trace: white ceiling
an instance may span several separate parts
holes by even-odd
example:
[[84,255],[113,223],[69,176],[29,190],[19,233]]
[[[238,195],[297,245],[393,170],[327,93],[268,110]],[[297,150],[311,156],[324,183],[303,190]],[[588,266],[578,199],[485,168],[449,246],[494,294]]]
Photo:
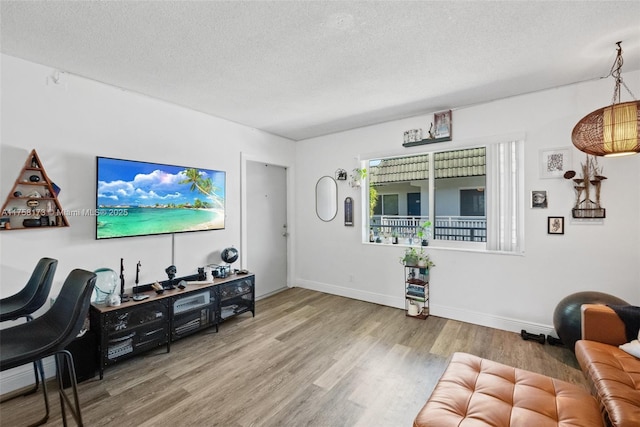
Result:
[[[0,1],[1,52],[160,99],[292,139],[298,140],[394,119],[454,108],[607,76],[615,55],[615,42],[623,40],[624,72],[640,69],[640,1],[439,1],[102,1]],[[639,82],[626,82],[639,93]]]

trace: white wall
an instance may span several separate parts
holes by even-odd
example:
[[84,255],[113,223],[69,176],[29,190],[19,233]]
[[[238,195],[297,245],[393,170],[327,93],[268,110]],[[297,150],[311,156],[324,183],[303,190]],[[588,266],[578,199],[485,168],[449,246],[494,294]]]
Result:
[[[175,234],[175,264],[180,275],[196,273],[199,266],[219,261],[220,250],[230,245],[238,247],[241,253],[241,202],[240,181],[241,153],[288,167],[293,167],[295,146],[292,141],[184,108],[64,73],[58,86],[49,79],[55,70],[5,55],[1,55],[1,101],[0,192],[3,204],[31,149],[35,148],[49,177],[63,189],[58,198],[64,210],[94,209],[95,205],[95,172],[96,155],[223,170],[227,172],[226,230]],[[120,258],[124,258],[127,289],[134,284],[136,262],[142,261],[140,280],[143,284],[166,278],[164,269],[172,263],[172,235],[155,236],[95,241],[95,217],[68,216],[70,227],[55,229],[35,229],[0,232],[0,296],[5,297],[17,292],[25,284],[39,257],[49,256],[59,260],[51,296],[57,295],[68,273],[75,268],[94,269],[105,266],[119,272]],[[2,393],[10,389],[7,377],[16,373],[8,371],[2,374]],[[32,381],[31,369],[26,367],[27,381]]]
[[[640,156],[599,160],[608,179],[603,186],[602,200],[608,216],[600,226],[572,223],[571,210],[574,194],[571,183],[563,179],[540,179],[539,174],[540,149],[571,147],[574,167],[578,167],[585,156],[572,146],[570,136],[572,128],[584,115],[610,102],[613,80],[606,79],[453,110],[453,142],[409,148],[402,148],[403,131],[415,128],[428,128],[432,114],[404,119],[298,142],[296,156],[299,171],[296,190],[297,246],[296,283],[301,286],[403,308],[403,270],[398,260],[404,249],[398,246],[361,243],[361,220],[353,227],[344,227],[342,219],[344,197],[355,198],[356,213],[362,208],[362,193],[339,180],[339,214],[333,222],[325,223],[316,218],[314,208],[314,185],[319,176],[330,175],[338,168],[351,170],[358,165],[357,159],[375,156],[411,154],[437,149],[451,149],[488,142],[508,140],[510,136],[520,135],[525,137],[525,188],[527,201],[531,190],[547,190],[549,199],[549,209],[525,209],[525,255],[517,256],[436,248],[436,242],[429,249],[436,265],[431,274],[431,300],[432,314],[519,332],[523,328],[536,333],[554,334],[552,316],[557,303],[567,295],[578,291],[593,290],[613,294],[635,304],[640,304]],[[547,216],[565,216],[565,235],[547,235]],[[623,76],[633,92],[640,93],[640,73],[636,72]]]

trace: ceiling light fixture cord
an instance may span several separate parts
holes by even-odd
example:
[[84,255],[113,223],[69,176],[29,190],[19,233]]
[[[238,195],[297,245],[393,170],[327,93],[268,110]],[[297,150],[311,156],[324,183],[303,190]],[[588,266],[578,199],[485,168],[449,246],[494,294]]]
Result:
[[613,96],[612,101],[612,105],[621,102],[620,87],[621,85],[624,86],[628,93],[632,96],[633,100],[637,100],[635,96],[623,80],[621,73],[621,69],[624,62],[622,55],[622,50],[621,45],[622,41],[619,41],[615,44],[618,46],[616,59],[615,59],[610,72],[607,77],[612,76],[614,77],[616,83],[615,84]]

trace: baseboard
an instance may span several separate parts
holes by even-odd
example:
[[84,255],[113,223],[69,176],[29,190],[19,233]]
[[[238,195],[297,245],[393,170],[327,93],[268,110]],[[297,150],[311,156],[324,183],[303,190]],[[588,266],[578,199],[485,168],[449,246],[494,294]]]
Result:
[[260,295],[256,295],[255,298],[256,301],[269,297],[289,289],[286,285],[285,287],[280,288],[265,294]]
[[365,291],[318,282],[305,280],[296,280],[296,286],[303,288],[340,296],[392,307],[404,309],[404,300],[401,296],[397,297],[388,295]]
[[[547,325],[536,323],[474,311],[466,310],[453,307],[431,304],[430,311],[432,315],[445,318],[508,331],[520,333],[523,329],[530,333],[557,336],[554,329],[551,325]],[[405,303],[404,298],[392,296],[328,284],[319,282],[304,280],[296,280],[296,286],[303,288],[387,306],[403,309]]]
[[[33,364],[28,364],[3,372],[0,378],[0,395],[4,395],[23,388],[31,387],[35,382]],[[55,363],[53,357],[50,357],[43,360],[43,366],[46,378],[50,379],[55,377]]]
[[517,319],[494,315],[490,314],[434,304],[431,304],[431,313],[435,316],[451,319],[502,330],[520,333],[521,330],[525,330],[530,333],[537,334],[551,335],[557,337],[555,330],[552,326]]

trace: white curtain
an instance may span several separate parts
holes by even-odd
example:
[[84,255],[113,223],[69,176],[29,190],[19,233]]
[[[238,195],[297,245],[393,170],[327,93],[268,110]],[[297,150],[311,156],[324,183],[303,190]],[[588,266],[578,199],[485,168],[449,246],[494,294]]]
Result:
[[487,167],[486,179],[487,237],[487,250],[519,253],[524,252],[523,225],[524,172],[523,159],[523,141],[512,141],[508,142],[487,145],[486,157]]

